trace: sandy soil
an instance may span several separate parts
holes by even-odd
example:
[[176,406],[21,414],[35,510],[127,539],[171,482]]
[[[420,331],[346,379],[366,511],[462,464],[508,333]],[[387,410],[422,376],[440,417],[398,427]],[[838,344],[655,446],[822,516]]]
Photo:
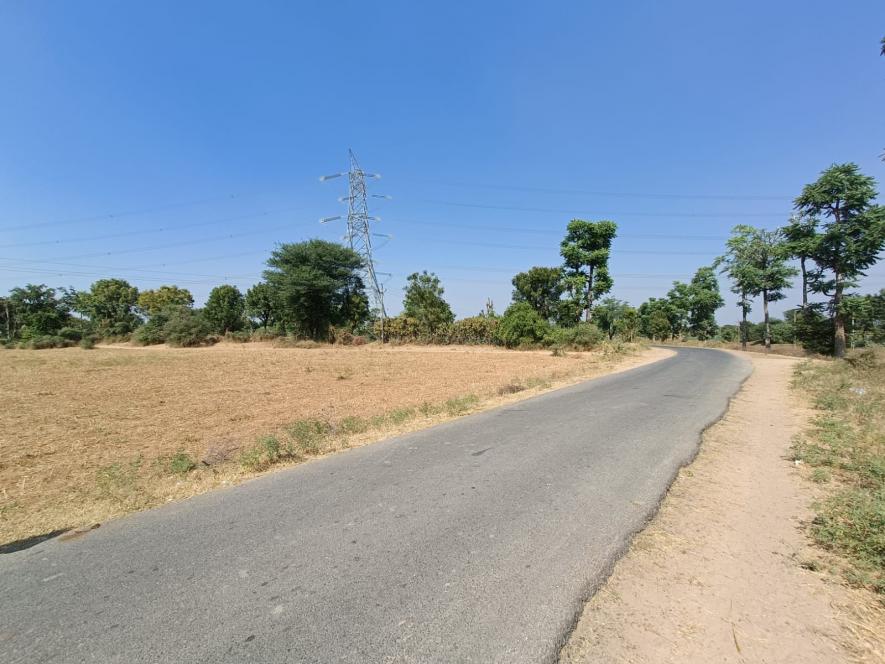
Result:
[[[666,356],[660,348],[632,357],[579,352],[556,358],[548,351],[509,351],[487,347],[322,347],[314,349],[276,348],[266,344],[221,344],[211,348],[187,349],[118,347],[0,352],[0,370],[4,384],[4,402],[0,412],[0,544],[58,529],[103,521],[108,517],[208,490],[220,484],[241,481],[247,475],[237,463],[223,472],[200,468],[185,479],[169,475],[163,460],[181,449],[199,460],[209,447],[241,448],[252,445],[259,435],[278,434],[284,426],[299,419],[315,418],[334,423],[350,415],[370,419],[400,409],[443,404],[447,399],[476,395],[484,407],[506,398],[523,398],[544,389]],[[110,469],[113,473],[114,497],[106,499],[97,482]],[[393,431],[382,426],[343,446],[369,442]],[[498,397],[498,391],[514,382],[532,388],[509,397]],[[397,428],[401,431],[432,424],[428,419],[414,418]]]
[[795,360],[781,357],[748,356],[756,368],[722,420],[706,433],[699,457],[680,474],[653,521],[635,539],[629,552],[616,566],[610,579],[588,604],[560,658],[564,663],[696,663],[725,662],[820,663],[885,661],[885,616],[868,594],[842,587],[831,579],[802,567],[803,562],[816,557],[800,526],[809,518],[814,489],[787,458],[792,436],[799,431],[808,414],[788,391]]

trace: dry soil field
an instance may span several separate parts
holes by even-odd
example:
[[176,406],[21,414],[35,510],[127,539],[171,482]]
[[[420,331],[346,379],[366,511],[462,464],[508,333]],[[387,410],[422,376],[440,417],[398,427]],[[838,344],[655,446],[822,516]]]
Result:
[[[420,347],[324,347],[313,349],[278,348],[262,344],[222,344],[211,348],[187,349],[119,347],[0,352],[0,373],[4,392],[0,417],[0,544],[104,520],[111,516],[189,495],[248,476],[237,456],[263,435],[276,434],[284,442],[287,425],[309,418],[331,424],[333,436],[340,422],[362,422],[330,446],[334,449],[364,442],[393,431],[419,427],[520,390],[520,396],[581,377],[596,375],[625,360],[624,356],[577,353],[555,358],[549,351],[516,352],[490,348]],[[220,450],[229,460],[178,474],[170,470],[170,458],[181,450],[198,463],[209,450]]]

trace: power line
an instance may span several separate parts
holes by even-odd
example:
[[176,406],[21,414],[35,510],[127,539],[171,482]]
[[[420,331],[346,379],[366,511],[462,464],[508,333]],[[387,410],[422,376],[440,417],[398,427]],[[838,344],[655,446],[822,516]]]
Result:
[[285,209],[232,216],[196,223],[150,229],[146,229],[93,236],[19,243],[5,244],[0,244],[0,248],[13,248],[64,244],[96,241],[164,232],[206,227],[228,222],[245,220],[303,209],[303,205]]
[[634,216],[639,217],[670,218],[776,218],[784,219],[788,216],[784,213],[706,213],[684,212],[678,213],[636,212],[591,212],[586,210],[566,209],[505,205],[497,205],[449,201],[429,199],[422,199],[417,202],[456,207],[460,207],[512,211],[537,212],[576,215],[601,218],[613,218]]
[[53,226],[73,224],[94,221],[98,221],[145,214],[197,206],[222,200],[231,200],[243,197],[245,195],[233,194],[228,194],[220,196],[191,201],[156,205],[152,207],[114,212],[60,220],[22,224],[14,226],[0,227],[0,232],[8,232]]
[[[517,185],[503,185],[499,184],[458,182],[428,179],[422,180],[447,186],[470,188],[492,189],[525,192],[564,195],[582,195],[648,199],[678,199],[723,200],[791,201],[795,198],[791,196],[740,194],[697,194],[673,193],[620,192],[564,188],[552,188]],[[423,178],[417,178],[420,182]]]

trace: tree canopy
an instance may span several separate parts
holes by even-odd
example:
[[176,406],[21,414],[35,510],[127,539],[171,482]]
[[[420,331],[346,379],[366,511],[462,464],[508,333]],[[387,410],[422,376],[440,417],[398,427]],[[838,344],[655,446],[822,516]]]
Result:
[[194,302],[192,294],[186,289],[173,285],[163,285],[157,289],[142,291],[138,297],[137,302],[138,309],[145,315],[149,317],[170,306],[181,306],[192,307]]
[[449,305],[443,298],[444,290],[437,275],[424,271],[420,273],[414,273],[408,276],[403,304],[405,316],[416,320],[423,334],[432,335],[442,326],[453,322],[455,317]]
[[597,299],[611,290],[613,281],[608,271],[608,263],[612,241],[616,237],[617,225],[611,221],[603,221],[593,222],[575,219],[567,225],[567,233],[561,244],[561,254],[564,260],[564,282],[577,311],[584,313],[587,321],[591,320],[593,303]]
[[535,266],[525,272],[521,272],[513,277],[512,282],[514,289],[512,297],[513,302],[526,302],[533,307],[543,319],[549,321],[559,315],[561,297],[565,290],[562,267],[541,267]]
[[367,320],[368,314],[363,282],[359,274],[364,262],[356,252],[339,244],[317,239],[302,242],[278,245],[267,262],[268,268],[264,273],[265,280],[273,292],[287,321],[295,325],[300,333],[317,340],[328,339],[331,326]]
[[244,322],[245,304],[243,295],[235,285],[222,285],[212,289],[203,310],[203,316],[213,332],[223,334],[242,329]]

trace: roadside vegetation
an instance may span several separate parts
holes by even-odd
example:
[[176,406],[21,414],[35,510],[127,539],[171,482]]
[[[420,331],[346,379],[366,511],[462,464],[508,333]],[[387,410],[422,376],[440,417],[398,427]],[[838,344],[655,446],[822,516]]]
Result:
[[816,515],[810,526],[811,537],[822,547],[841,556],[845,562],[841,571],[850,584],[868,588],[876,592],[885,604],[885,351],[868,349],[851,353],[841,362],[803,362],[796,369],[795,387],[810,398],[817,412],[807,431],[795,440],[793,458],[809,467],[809,478],[825,487],[825,497],[815,505]]

